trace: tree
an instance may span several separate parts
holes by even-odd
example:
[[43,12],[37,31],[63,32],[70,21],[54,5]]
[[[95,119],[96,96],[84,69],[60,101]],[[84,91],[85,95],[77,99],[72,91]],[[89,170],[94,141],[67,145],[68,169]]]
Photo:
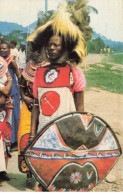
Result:
[[20,45],[20,42],[25,41],[27,37],[27,33],[22,33],[24,32],[17,30],[12,31],[10,34],[9,33],[6,37],[6,40],[10,41],[13,40],[17,41],[18,45]]
[[54,12],[54,10],[49,10],[51,11],[47,11],[46,13],[42,11],[39,11],[38,14],[38,18],[37,27],[38,27],[46,23],[52,16]]
[[87,53],[100,53],[100,49],[104,49],[105,45],[104,41],[100,38],[98,38],[94,40],[89,40],[87,43]]
[[78,25],[78,26],[83,33],[84,37],[86,41],[91,39],[92,35],[92,31],[93,32],[91,27],[89,26],[90,22],[90,15],[89,15],[92,11],[96,13],[98,13],[97,9],[94,8],[94,7],[87,5],[88,1],[89,0],[67,0],[67,1],[69,5],[70,12],[72,13],[72,18],[76,25]]

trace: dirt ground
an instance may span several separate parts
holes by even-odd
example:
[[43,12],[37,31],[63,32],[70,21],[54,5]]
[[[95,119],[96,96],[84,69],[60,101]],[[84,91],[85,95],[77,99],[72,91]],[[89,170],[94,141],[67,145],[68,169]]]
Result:
[[[108,92],[108,91],[101,90],[98,88],[92,88],[91,90],[87,91],[85,91],[85,111],[95,114],[104,119],[113,129],[120,143],[122,149],[123,151],[123,141],[122,143],[123,137],[123,106],[123,95]],[[7,172],[11,180],[7,182],[1,182],[0,185],[0,191],[3,192],[31,192],[32,190],[26,188],[26,176],[25,174],[21,174],[18,170],[17,156],[17,152],[12,152],[12,157],[9,161],[8,168]],[[95,187],[92,191],[95,192],[119,192],[123,191],[123,155],[121,155],[121,156],[116,164],[112,169],[104,180]],[[87,64],[94,63],[101,63],[103,56],[101,55],[92,55],[87,58]],[[88,65],[87,68],[89,68]]]

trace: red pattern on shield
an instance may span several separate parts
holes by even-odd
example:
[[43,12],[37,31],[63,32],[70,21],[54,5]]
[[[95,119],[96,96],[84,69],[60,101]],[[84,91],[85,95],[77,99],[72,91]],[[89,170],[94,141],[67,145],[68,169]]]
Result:
[[53,91],[49,91],[45,93],[44,93],[41,98],[40,101],[42,112],[42,114],[46,116],[50,116],[54,114],[57,110],[60,104],[60,98],[59,94]]

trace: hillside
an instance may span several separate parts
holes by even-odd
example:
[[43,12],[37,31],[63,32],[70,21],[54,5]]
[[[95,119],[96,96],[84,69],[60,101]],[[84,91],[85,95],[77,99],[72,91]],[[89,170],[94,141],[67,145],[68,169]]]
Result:
[[17,30],[24,32],[22,33],[28,33],[26,32],[31,33],[36,27],[37,21],[36,21],[28,26],[24,27],[23,26],[16,23],[2,22],[0,20],[0,33],[5,36],[12,32],[12,31]]
[[113,48],[117,48],[121,51],[123,51],[123,42],[115,41],[112,40],[107,38],[104,36],[95,32],[93,32],[93,39],[100,38],[104,41],[105,45],[108,46],[113,49]]
[[[37,25],[37,21],[34,22],[28,26],[24,27],[23,26],[16,23],[2,22],[0,20],[0,34],[3,34],[1,35],[6,36],[13,31],[16,30],[22,31],[23,33],[27,33],[29,34],[33,32]],[[118,48],[118,50],[123,51],[123,42],[119,42],[113,41],[109,39],[108,39],[104,36],[95,32],[93,32],[93,39],[100,38],[104,41],[105,45],[108,46],[113,49],[114,48]]]

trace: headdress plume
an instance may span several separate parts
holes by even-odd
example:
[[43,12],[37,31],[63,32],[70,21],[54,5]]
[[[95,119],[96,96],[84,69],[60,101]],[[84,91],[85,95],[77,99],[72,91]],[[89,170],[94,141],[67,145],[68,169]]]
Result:
[[[89,20],[87,17],[88,10],[90,9],[87,5],[87,0],[77,0],[77,1],[73,3],[69,2],[67,3],[66,1],[62,2],[49,21],[45,24],[40,27],[37,28],[27,39],[27,41],[31,41],[35,44],[41,44],[43,48],[44,43],[39,40],[47,39],[48,33],[49,35],[52,31],[52,34],[57,35],[61,35],[64,39],[69,55],[70,53],[69,58],[72,56],[76,57],[80,60],[77,61],[81,61],[81,60],[86,54],[86,43],[87,37],[86,33],[89,32],[91,35],[92,30],[89,26]],[[85,16],[86,18],[86,23],[85,20]]]

